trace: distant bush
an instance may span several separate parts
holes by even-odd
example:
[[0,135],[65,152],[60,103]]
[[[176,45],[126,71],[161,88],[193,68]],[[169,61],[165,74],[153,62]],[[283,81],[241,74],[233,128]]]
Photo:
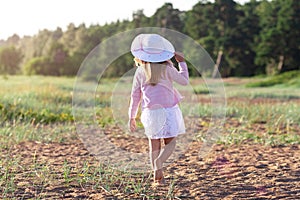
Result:
[[290,85],[300,84],[299,82],[300,76],[300,71],[298,70],[296,71],[291,71],[269,77],[264,80],[252,83],[246,84],[246,87],[270,87],[275,85],[286,84]]
[[46,68],[48,61],[46,58],[42,57],[37,57],[33,58],[25,64],[24,70],[23,68],[25,74],[27,75],[31,75],[40,74],[45,75],[46,73],[45,68],[46,70],[47,66]]

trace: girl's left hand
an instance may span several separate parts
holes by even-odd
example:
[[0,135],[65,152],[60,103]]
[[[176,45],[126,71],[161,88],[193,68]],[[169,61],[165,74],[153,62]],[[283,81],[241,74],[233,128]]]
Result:
[[175,59],[177,62],[185,62],[184,54],[181,52],[176,52],[174,53]]
[[136,130],[136,120],[134,119],[130,119],[129,124],[130,131],[133,132]]

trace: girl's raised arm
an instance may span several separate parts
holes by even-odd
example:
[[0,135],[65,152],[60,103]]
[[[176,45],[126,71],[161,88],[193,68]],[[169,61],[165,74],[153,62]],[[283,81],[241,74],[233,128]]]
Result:
[[188,85],[189,83],[189,75],[187,65],[185,61],[183,53],[175,52],[175,58],[178,63],[179,68],[179,72],[174,66],[167,68],[169,77],[171,79],[179,84],[184,85]]

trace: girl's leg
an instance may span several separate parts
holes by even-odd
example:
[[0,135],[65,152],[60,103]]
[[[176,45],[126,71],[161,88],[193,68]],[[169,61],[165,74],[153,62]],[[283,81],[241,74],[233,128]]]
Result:
[[150,155],[150,159],[153,170],[155,169],[154,162],[158,157],[160,153],[161,147],[161,143],[160,139],[149,139],[149,146],[150,150],[149,151]]
[[163,163],[170,157],[174,150],[176,145],[176,138],[174,137],[170,138],[164,138],[164,142],[165,146],[164,147],[160,153],[160,154],[154,162],[155,168],[160,169],[164,168],[163,167]]
[[160,155],[161,147],[161,143],[160,139],[149,139],[150,155],[150,159],[151,163],[154,173],[154,182],[155,182],[159,181],[163,179],[163,174],[162,169],[158,169],[155,164],[155,159],[156,161],[159,155]]

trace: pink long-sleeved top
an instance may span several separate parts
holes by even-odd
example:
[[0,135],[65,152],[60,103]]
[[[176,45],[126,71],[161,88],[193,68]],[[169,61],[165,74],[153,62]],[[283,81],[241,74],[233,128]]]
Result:
[[181,85],[185,85],[189,84],[189,76],[186,62],[180,62],[178,66],[179,66],[179,72],[170,61],[166,67],[165,75],[160,79],[159,83],[154,86],[150,85],[151,84],[146,83],[146,76],[143,67],[138,67],[136,71],[133,79],[133,83],[132,87],[130,104],[128,114],[130,119],[136,118],[137,113],[140,103],[142,104],[142,110],[146,108],[152,109],[163,108],[169,108],[174,106],[180,102],[183,98],[177,90],[173,86],[173,81]]

